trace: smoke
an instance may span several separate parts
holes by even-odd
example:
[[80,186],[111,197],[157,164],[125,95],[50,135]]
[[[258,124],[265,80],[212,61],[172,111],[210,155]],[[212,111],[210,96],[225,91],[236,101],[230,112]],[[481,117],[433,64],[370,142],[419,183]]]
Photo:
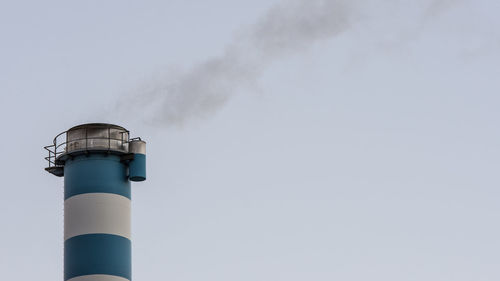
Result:
[[[128,100],[118,106],[122,111],[130,112],[130,108],[124,109],[126,105],[133,104],[135,109],[140,108],[144,121],[161,127],[180,126],[191,120],[208,117],[213,114],[237,93],[255,87],[257,81],[269,65],[282,58],[304,50],[317,42],[334,37],[349,29],[366,15],[363,11],[376,7],[380,9],[382,3],[377,1],[339,0],[288,0],[277,4],[273,7],[253,25],[247,28],[226,47],[222,55],[202,62],[185,71],[171,71],[149,82],[132,94],[132,101]],[[437,11],[449,5],[442,4],[443,1],[450,2],[455,0],[431,0],[431,9]],[[395,4],[397,0],[386,1],[382,5]]]
[[305,49],[315,42],[332,37],[348,29],[353,20],[352,0],[293,0],[280,3],[271,8],[257,23],[242,31],[225,50],[222,55],[202,62],[183,72],[178,70],[171,71],[149,82],[132,94],[131,100],[123,101],[118,108],[123,110],[127,104],[133,104],[143,112],[150,112],[145,117],[147,123],[152,123],[158,126],[181,126],[192,119],[203,118],[211,115],[224,105],[228,100],[240,90],[254,87],[264,70],[273,62],[283,57]]
[[428,6],[425,12],[425,17],[428,18],[434,17],[446,11],[463,2],[465,1],[463,0],[432,0]]

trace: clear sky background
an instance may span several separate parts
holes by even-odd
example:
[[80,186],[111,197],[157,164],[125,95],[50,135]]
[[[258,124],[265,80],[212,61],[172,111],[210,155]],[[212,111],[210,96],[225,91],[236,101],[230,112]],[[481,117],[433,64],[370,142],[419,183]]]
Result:
[[[273,281],[282,280],[479,281],[500,280],[500,111],[500,3],[492,0],[350,1],[353,15],[339,34],[329,34],[290,49],[286,45],[258,64],[258,73],[225,87],[208,87],[231,78],[207,76],[192,98],[202,100],[205,93],[224,92],[225,102],[199,114],[196,106],[185,121],[174,124],[153,119],[165,112],[165,104],[155,100],[170,95],[167,88],[148,95],[148,90],[170,80],[186,81],[209,60],[221,58],[235,45],[241,44],[240,59],[262,54],[247,45],[249,36],[265,18],[298,3],[321,3],[317,0],[182,1],[0,1],[0,118],[2,143],[0,214],[0,270],[3,280],[63,280],[63,180],[46,173],[43,146],[50,144],[56,134],[82,122],[109,122],[121,125],[148,142],[148,181],[133,184],[133,280],[216,281]],[[173,96],[193,95],[188,88]],[[301,9],[297,11],[291,18],[302,18]]]

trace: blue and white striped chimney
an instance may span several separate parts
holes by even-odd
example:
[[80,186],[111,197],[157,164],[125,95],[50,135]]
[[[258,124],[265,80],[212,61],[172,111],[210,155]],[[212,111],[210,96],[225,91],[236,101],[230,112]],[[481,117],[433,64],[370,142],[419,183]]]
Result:
[[145,142],[138,138],[129,140],[129,132],[122,127],[109,124],[93,123],[74,127],[56,137],[52,145],[45,147],[49,152],[49,166],[46,170],[55,175],[64,177],[64,281],[122,281],[131,280],[131,181],[142,181],[146,179],[145,160],[146,162]]

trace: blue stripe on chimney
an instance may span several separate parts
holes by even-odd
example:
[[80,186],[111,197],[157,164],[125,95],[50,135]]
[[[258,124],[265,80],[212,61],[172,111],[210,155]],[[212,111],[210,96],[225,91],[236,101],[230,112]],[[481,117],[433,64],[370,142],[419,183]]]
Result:
[[126,164],[120,162],[120,157],[116,155],[97,154],[93,153],[91,154],[78,156],[65,162],[64,171],[65,199],[79,194],[90,193],[111,193],[121,195],[131,199],[131,191],[130,182],[128,181],[127,168]]
[[64,281],[75,277],[96,274],[103,274],[117,276],[131,280],[131,241],[125,237],[108,234],[88,234],[73,237],[65,241],[64,246]]

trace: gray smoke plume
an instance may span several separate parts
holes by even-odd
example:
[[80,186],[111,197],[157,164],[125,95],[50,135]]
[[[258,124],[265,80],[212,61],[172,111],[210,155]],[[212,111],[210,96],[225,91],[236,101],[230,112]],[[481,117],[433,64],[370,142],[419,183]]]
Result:
[[348,28],[353,20],[352,11],[352,0],[292,0],[282,2],[272,8],[254,25],[245,30],[227,47],[222,55],[205,61],[182,73],[175,71],[146,84],[132,97],[135,101],[128,101],[121,104],[134,104],[150,114],[144,118],[158,126],[179,126],[194,118],[205,117],[215,112],[222,106],[239,90],[252,87],[269,64],[282,57],[304,49],[317,41],[335,36]]
[[[276,5],[254,24],[245,30],[228,45],[222,55],[202,62],[184,72],[175,71],[167,74],[147,84],[133,96],[136,100],[132,102],[128,101],[123,104],[133,104],[141,109],[141,114],[149,112],[144,121],[160,126],[181,126],[191,119],[207,117],[215,112],[225,104],[234,94],[243,89],[253,87],[266,68],[275,61],[283,57],[306,49],[313,44],[324,39],[329,39],[347,30],[355,23],[364,16],[363,9],[370,5],[380,7],[381,1],[335,0],[287,0]],[[448,2],[453,0],[431,0],[434,9],[441,8],[440,1]],[[386,7],[388,2],[395,4],[399,0],[387,0],[383,3]]]

